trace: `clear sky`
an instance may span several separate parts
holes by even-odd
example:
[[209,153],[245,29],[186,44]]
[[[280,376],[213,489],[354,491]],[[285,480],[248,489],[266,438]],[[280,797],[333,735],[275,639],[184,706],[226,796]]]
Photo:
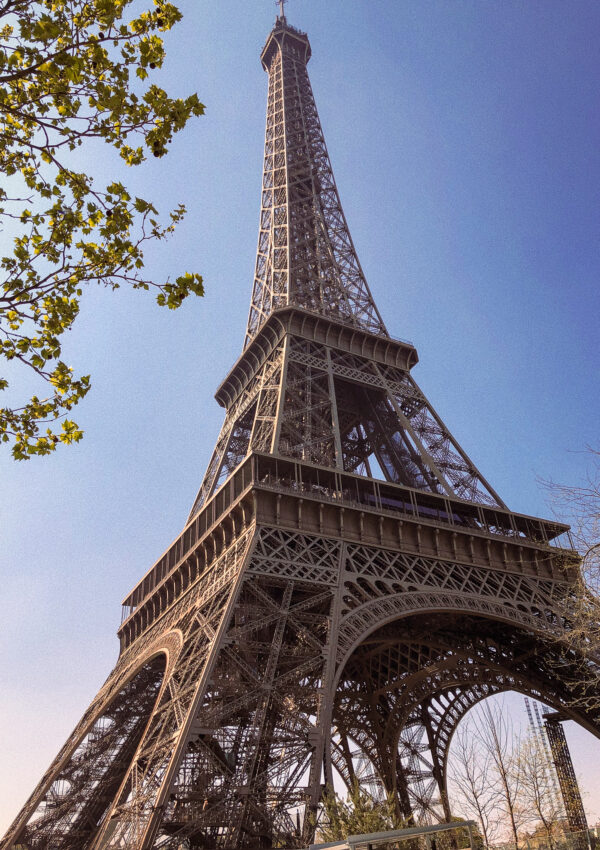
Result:
[[[421,357],[414,376],[462,445],[511,509],[536,515],[550,512],[537,477],[577,484],[586,474],[585,444],[598,445],[600,111],[598,107],[600,3],[589,0],[289,0],[288,20],[308,33],[314,50],[309,70],[345,213],[370,286],[390,333],[414,341]],[[82,444],[20,465],[1,455],[1,561],[3,576],[0,688],[0,831],[13,817],[108,674],[116,658],[121,600],[184,525],[223,417],[211,395],[241,350],[250,294],[257,232],[267,86],[258,56],[277,12],[271,0],[183,0],[184,22],[167,38],[168,62],[160,81],[182,95],[197,90],[208,111],[172,144],[169,156],[123,175],[135,192],[168,208],[184,200],[190,213],[171,241],[147,253],[149,270],[158,278],[194,270],[204,274],[207,296],[170,313],[155,306],[151,294],[90,290],[66,346],[67,363],[92,376],[92,389],[75,416],[86,432]],[[591,793],[586,802],[593,820],[600,815],[599,743],[570,731],[576,767]],[[86,164],[103,182],[121,174],[115,158],[97,149]]]

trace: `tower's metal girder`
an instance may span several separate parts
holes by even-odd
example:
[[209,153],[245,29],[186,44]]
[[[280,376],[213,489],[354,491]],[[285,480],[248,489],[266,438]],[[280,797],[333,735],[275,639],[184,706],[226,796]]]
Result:
[[[303,310],[287,308],[272,315],[251,348],[239,360],[234,374],[216,396],[228,407],[224,424],[190,515],[190,520],[243,459],[254,451],[272,453],[406,485],[433,493],[445,494],[473,502],[504,507],[502,502],[450,433],[409,373],[417,356],[411,346],[389,340],[384,348],[373,335],[362,332],[351,333],[342,325],[349,338],[341,350],[337,337],[340,327],[328,322],[328,340],[318,341],[327,331],[324,321]],[[376,353],[366,356],[362,353],[367,346]]]
[[548,703],[599,734],[600,713],[581,699],[597,688],[597,667],[590,661],[583,669],[573,651],[559,640],[568,628],[568,605],[577,570],[573,552],[552,544],[567,527],[509,511],[444,425],[410,375],[417,358],[414,347],[388,337],[355,254],[337,192],[307,74],[308,39],[280,18],[263,49],[262,63],[270,75],[258,255],[244,352],[216,393],[227,415],[185,529],[125,600],[118,664],[0,844],[1,850],[120,850],[301,847],[311,838],[323,789],[337,771],[349,785],[356,779],[375,796],[394,793],[401,813],[422,820],[451,816],[445,788],[448,750],[454,729],[466,711],[481,698],[514,688]]

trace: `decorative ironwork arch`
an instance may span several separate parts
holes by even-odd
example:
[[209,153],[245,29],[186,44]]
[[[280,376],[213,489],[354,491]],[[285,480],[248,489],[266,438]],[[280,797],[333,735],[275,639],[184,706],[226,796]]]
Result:
[[[364,627],[365,608],[370,608],[375,619],[355,641],[338,668],[333,722],[337,732],[353,740],[374,768],[366,777],[367,784],[377,787],[376,773],[388,792],[397,793],[404,816],[449,818],[451,814],[446,790],[448,753],[453,733],[463,716],[480,700],[500,691],[515,690],[545,701],[563,711],[599,738],[600,726],[598,714],[573,709],[565,654],[555,633],[538,618],[521,611],[516,619],[505,606],[490,613],[488,605],[482,605],[475,616],[471,601],[455,599],[424,599],[420,593],[396,607],[397,599],[386,599],[387,618],[377,600],[363,605],[357,615]],[[354,781],[355,771],[348,759],[350,748],[335,742],[331,759],[348,785]]]
[[113,671],[62,749],[51,770],[46,773],[32,795],[17,827],[21,835],[21,840],[33,848],[45,848],[51,845],[58,850],[81,850],[93,839],[95,827],[101,820],[120,784],[155,706],[159,701],[177,661],[182,645],[182,635],[178,629],[154,639],[140,655],[132,654],[128,662]]
[[390,596],[377,598],[364,602],[362,606],[351,612],[341,623],[336,668],[336,683],[339,678],[346,663],[357,646],[383,625],[419,613],[451,612],[460,611],[476,614],[505,622],[516,627],[527,628],[548,635],[556,633],[547,619],[516,608],[515,604],[508,601],[498,601],[479,596],[430,589],[420,592],[398,593]]

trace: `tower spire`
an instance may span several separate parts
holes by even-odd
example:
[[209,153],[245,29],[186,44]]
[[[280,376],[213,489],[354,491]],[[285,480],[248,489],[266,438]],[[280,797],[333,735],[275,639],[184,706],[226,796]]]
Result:
[[306,67],[311,55],[309,40],[305,34],[285,24],[285,0],[279,0],[280,16],[261,54],[262,65],[269,76],[269,85],[258,247],[253,289],[245,345],[249,344],[272,312],[282,307],[293,305],[340,320],[347,324],[381,335],[387,335],[384,323],[373,300],[352,241],[337,189]]
[[276,4],[279,8],[279,20],[286,24],[285,8],[285,4],[288,0],[276,0]]

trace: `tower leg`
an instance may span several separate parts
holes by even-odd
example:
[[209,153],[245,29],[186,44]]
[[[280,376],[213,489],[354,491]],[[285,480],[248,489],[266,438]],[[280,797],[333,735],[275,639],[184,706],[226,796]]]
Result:
[[141,647],[140,657],[123,656],[64,746],[47,771],[0,845],[3,849],[21,843],[33,848],[49,847],[78,850],[88,845],[97,825],[101,821],[117,790],[144,731],[179,648],[179,640],[174,634],[150,644],[146,651]]
[[210,572],[198,586],[177,626],[183,635],[183,646],[179,657],[112,805],[91,847],[95,850],[107,850],[111,848],[129,848],[139,850],[151,847],[170,803],[171,790],[184,754],[195,731],[194,726],[199,706],[206,693],[209,680],[222,646],[224,636],[242,584],[245,565],[251,542],[247,534],[238,540],[212,565]]
[[[340,570],[341,544],[277,529],[258,529],[251,550],[236,579],[215,596],[186,615],[183,648],[115,800],[92,846],[94,850],[148,850],[160,842],[161,848],[177,848],[184,841],[217,848],[266,848],[282,842],[291,847],[304,841],[298,834],[296,814],[316,811],[326,770],[331,715],[332,643],[336,622],[335,583]],[[314,829],[314,819],[304,816],[304,832]]]

